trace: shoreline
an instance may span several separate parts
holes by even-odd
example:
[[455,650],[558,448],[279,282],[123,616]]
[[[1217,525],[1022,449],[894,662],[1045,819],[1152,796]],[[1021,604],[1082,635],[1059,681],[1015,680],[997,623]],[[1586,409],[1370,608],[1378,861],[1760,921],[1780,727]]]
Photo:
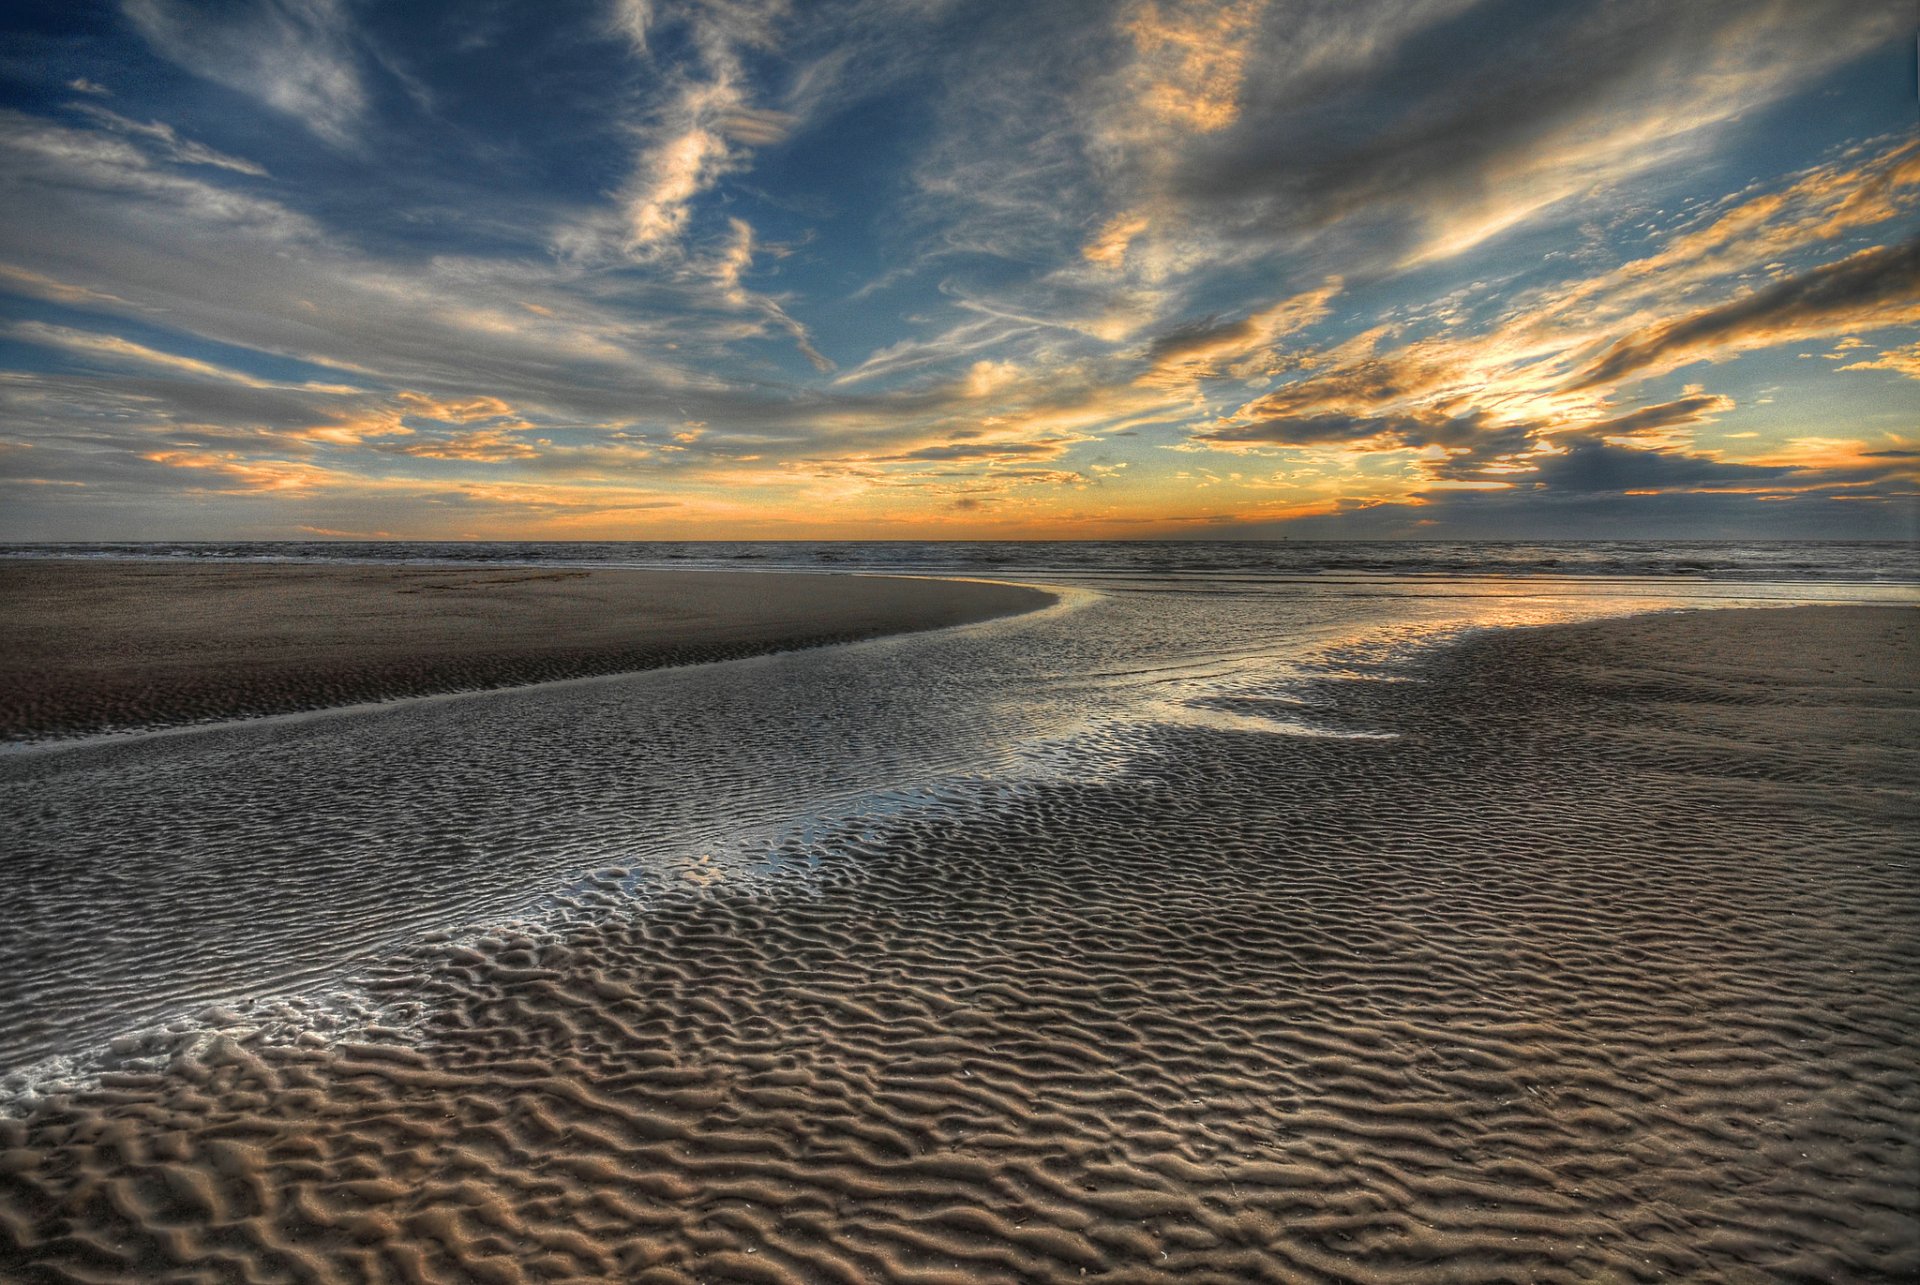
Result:
[[761,655],[990,621],[1047,607],[1058,595],[1030,586],[958,579],[801,572],[250,563],[188,564],[135,560],[0,559],[0,741],[27,745],[134,734],[428,696],[467,693]]
[[1076,1277],[1587,1279],[1900,1278],[1920,1267],[1920,1207],[1908,1182],[1920,1144],[1910,1073],[1920,1056],[1913,766],[1920,749],[1919,611],[1875,606],[1658,613],[1480,633],[1418,660],[1414,683],[1324,683],[1322,718],[1401,734],[1386,742],[1163,726],[1151,761],[1109,780],[1051,780],[813,837],[786,872],[758,882],[651,880],[637,904],[542,932],[514,925],[379,969],[381,993],[421,1006],[408,1040],[270,1045],[239,1029],[0,1123],[0,1261],[133,1281],[240,1253],[361,1275],[404,1264],[428,1278],[1007,1280]]

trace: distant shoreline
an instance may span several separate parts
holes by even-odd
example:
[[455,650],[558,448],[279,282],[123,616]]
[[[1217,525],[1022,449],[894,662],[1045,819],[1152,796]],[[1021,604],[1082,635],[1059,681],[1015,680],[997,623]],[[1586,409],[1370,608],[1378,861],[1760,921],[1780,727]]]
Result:
[[1037,588],[956,580],[760,571],[405,566],[0,558],[0,740],[92,735],[700,663],[986,621],[1044,607],[1055,599]]

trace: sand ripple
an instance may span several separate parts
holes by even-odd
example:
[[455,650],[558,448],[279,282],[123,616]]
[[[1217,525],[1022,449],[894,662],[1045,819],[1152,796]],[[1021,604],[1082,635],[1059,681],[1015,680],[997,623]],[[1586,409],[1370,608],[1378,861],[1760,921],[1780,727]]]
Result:
[[1916,1174],[1920,887],[1914,856],[1916,724],[1910,625],[1887,611],[1857,658],[1838,655],[1816,612],[1766,623],[1840,673],[1758,683],[1696,662],[1700,638],[1642,622],[1490,637],[1434,661],[1428,683],[1353,685],[1327,696],[1325,719],[1401,731],[1391,742],[1169,727],[1149,762],[1112,781],[1008,784],[817,839],[770,881],[651,881],[639,909],[566,929],[443,944],[376,977],[426,1006],[422,1040],[277,1049],[225,1037],[0,1128],[0,1265],[34,1279],[80,1280],[1291,1281],[1896,1280],[1920,1270]]

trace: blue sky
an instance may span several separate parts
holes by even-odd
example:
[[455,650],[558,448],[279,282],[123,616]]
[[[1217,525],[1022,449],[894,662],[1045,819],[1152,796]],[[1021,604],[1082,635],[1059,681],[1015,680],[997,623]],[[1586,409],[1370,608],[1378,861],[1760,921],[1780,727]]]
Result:
[[574,4],[123,1],[9,6],[0,78],[0,538],[727,538],[1085,536],[1914,537],[1920,504],[1920,163],[1911,6],[1867,1],[1216,0],[1050,4],[602,0]]

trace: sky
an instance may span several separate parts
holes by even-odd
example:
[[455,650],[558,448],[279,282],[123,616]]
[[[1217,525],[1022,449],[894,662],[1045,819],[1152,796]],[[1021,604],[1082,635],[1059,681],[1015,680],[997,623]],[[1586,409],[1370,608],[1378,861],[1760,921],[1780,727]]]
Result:
[[1908,0],[1055,0],[611,0],[378,4],[339,0],[13,0],[0,33],[0,539],[1913,538],[1920,535],[1920,173],[1915,14]]

